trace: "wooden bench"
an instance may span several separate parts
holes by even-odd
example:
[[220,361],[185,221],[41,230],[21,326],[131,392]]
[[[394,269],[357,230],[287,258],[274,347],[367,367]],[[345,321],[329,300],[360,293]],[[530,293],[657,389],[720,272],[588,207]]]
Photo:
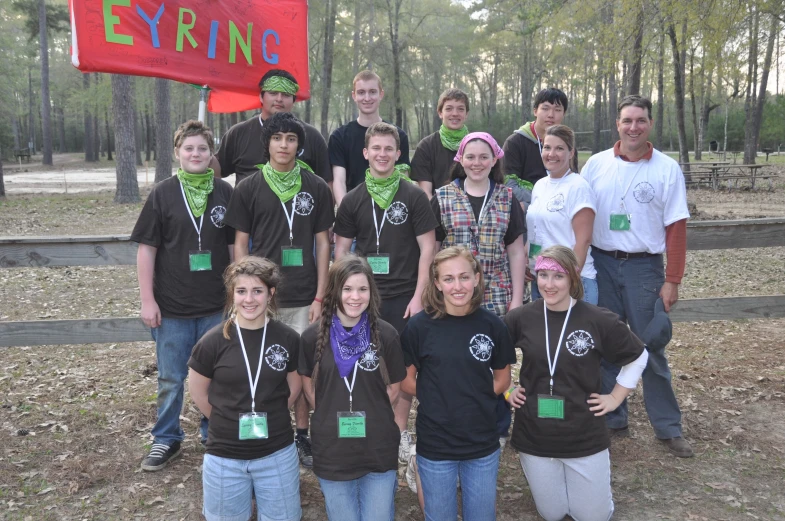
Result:
[[14,149],[14,154],[15,160],[17,159],[21,160],[21,158],[26,158],[26,162],[30,162],[32,154],[31,155],[31,151],[28,147],[23,149]]

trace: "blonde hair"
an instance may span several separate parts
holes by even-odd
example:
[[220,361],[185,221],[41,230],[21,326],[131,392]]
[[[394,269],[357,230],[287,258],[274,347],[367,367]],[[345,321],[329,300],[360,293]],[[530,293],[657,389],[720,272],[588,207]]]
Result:
[[582,300],[584,295],[584,290],[580,275],[578,271],[578,261],[576,256],[572,249],[559,245],[555,245],[542,250],[539,255],[544,258],[548,258],[553,260],[566,270],[570,281],[570,296],[577,300]]
[[230,331],[234,324],[236,315],[234,307],[234,293],[238,278],[243,275],[255,277],[265,285],[271,295],[268,299],[266,311],[267,316],[273,319],[277,314],[277,301],[275,289],[281,284],[281,273],[276,264],[268,259],[255,256],[247,256],[227,266],[223,277],[226,290],[226,299],[225,310],[229,318],[224,322],[223,335],[225,339],[230,339]]
[[354,92],[356,88],[356,83],[359,81],[367,81],[374,80],[377,82],[379,90],[383,91],[382,81],[378,74],[370,70],[363,70],[358,73],[353,79],[352,92]]
[[212,130],[203,123],[197,120],[188,120],[180,125],[177,129],[174,135],[174,148],[177,149],[181,146],[187,137],[200,136],[206,140],[211,154],[214,154],[214,139]]
[[447,314],[443,294],[436,286],[436,282],[439,276],[439,265],[449,260],[456,258],[462,258],[470,264],[475,275],[479,274],[479,283],[475,286],[470,303],[470,308],[469,313],[472,313],[478,309],[482,303],[484,295],[484,282],[482,269],[480,263],[467,248],[454,246],[440,251],[435,256],[429,271],[429,282],[424,291],[422,299],[424,310],[429,314],[433,314],[435,319],[442,318]]

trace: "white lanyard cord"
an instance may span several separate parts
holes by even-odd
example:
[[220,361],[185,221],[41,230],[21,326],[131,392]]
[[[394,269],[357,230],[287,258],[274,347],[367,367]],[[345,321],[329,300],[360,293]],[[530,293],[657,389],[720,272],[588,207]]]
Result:
[[260,124],[263,129],[264,125],[263,121],[261,117],[261,112],[258,117]]
[[198,250],[201,251],[201,231],[204,218],[204,213],[200,217],[200,221],[198,227],[197,227],[195,219],[188,203],[184,189],[182,183],[180,183],[181,192],[183,197],[188,214],[193,224],[198,236]]
[[292,199],[292,205],[291,216],[288,212],[283,201],[280,201],[286,216],[287,221],[289,228],[289,232],[290,246],[294,245],[293,244],[293,221],[295,213],[295,202],[296,196],[295,199]]
[[551,397],[553,394],[553,380],[562,342],[573,305],[574,301],[572,297],[570,297],[570,306],[568,309],[561,332],[554,357],[552,364],[551,362],[549,336],[547,313],[547,306],[543,301],[545,321],[545,333],[546,351],[550,375],[550,380],[549,384]]
[[[635,179],[641,170],[643,166],[642,160],[638,160],[639,164],[635,172],[630,179],[626,189],[625,188],[621,196],[621,205],[626,212],[626,206],[624,202],[625,197]],[[621,183],[621,170],[618,162],[616,165],[617,177],[617,183],[622,190],[623,186]],[[618,161],[623,161],[621,158],[617,158]]]
[[379,227],[375,211],[375,203],[373,199],[371,199],[372,205],[372,213],[375,227],[376,235],[376,249],[377,249],[376,253],[379,254],[380,242],[380,237],[386,218],[388,209],[385,209],[382,218],[382,223]]
[[343,378],[343,379],[347,388],[349,392],[349,409],[352,413],[352,393],[355,385],[357,370],[359,363],[360,362],[356,362],[354,366],[353,376],[351,385],[349,384],[347,376]]
[[262,367],[264,355],[264,348],[266,339],[267,327],[269,322],[269,318],[265,318],[265,323],[262,338],[261,348],[259,356],[259,361],[255,379],[252,378],[250,366],[241,332],[240,327],[235,318],[235,323],[238,337],[241,347],[246,366],[249,383],[250,384],[252,405],[251,406],[251,411],[255,413],[255,395]]
[[483,216],[488,198],[491,189],[489,181],[489,186],[485,194],[482,205],[480,209],[478,220],[478,226],[481,225]]

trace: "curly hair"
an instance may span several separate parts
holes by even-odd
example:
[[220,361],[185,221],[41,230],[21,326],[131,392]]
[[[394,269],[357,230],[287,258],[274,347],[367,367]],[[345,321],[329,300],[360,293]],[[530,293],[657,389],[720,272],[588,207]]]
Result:
[[298,154],[304,148],[305,140],[305,131],[304,126],[300,120],[292,113],[284,112],[278,112],[265,121],[262,129],[261,140],[265,158],[265,161],[269,161],[269,152],[270,142],[273,135],[279,133],[293,133],[297,135],[298,141]]
[[[327,284],[323,301],[314,357],[314,368],[311,378],[315,389],[324,348],[330,343],[330,330],[334,314],[339,310],[344,313],[342,298],[343,287],[351,276],[361,274],[367,278],[370,295],[369,305],[366,311],[368,316],[371,333],[371,341],[378,350],[382,347],[378,323],[380,315],[381,299],[370,266],[366,260],[352,253],[348,253],[339,260],[334,262],[329,270]],[[380,373],[386,386],[390,384],[389,375],[384,359],[380,355]]]
[[268,259],[254,256],[247,256],[227,266],[223,276],[226,293],[225,311],[229,318],[224,322],[223,333],[224,338],[229,339],[231,329],[235,322],[236,313],[234,307],[234,294],[238,278],[243,275],[255,277],[265,285],[271,295],[268,299],[266,313],[271,318],[277,316],[277,301],[275,289],[280,285],[282,276],[276,264]]
[[422,300],[424,309],[426,313],[434,315],[434,318],[442,318],[447,314],[443,294],[436,286],[436,282],[439,276],[439,265],[444,262],[459,257],[464,259],[470,264],[475,275],[479,274],[479,282],[475,287],[470,302],[470,307],[469,314],[478,309],[482,303],[484,295],[484,281],[482,268],[479,262],[467,248],[453,246],[440,251],[435,256],[429,271],[429,282],[424,291]]

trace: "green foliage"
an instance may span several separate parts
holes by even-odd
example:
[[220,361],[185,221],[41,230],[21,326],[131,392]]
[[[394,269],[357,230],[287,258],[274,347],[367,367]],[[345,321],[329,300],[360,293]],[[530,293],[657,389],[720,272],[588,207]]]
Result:
[[[39,0],[12,0],[11,4],[13,10],[25,17],[24,27],[30,41],[37,41],[40,29],[38,12],[39,6]],[[46,6],[46,17],[47,33],[51,35],[56,32],[65,31],[69,29],[70,20],[67,5],[55,4],[50,2]]]

